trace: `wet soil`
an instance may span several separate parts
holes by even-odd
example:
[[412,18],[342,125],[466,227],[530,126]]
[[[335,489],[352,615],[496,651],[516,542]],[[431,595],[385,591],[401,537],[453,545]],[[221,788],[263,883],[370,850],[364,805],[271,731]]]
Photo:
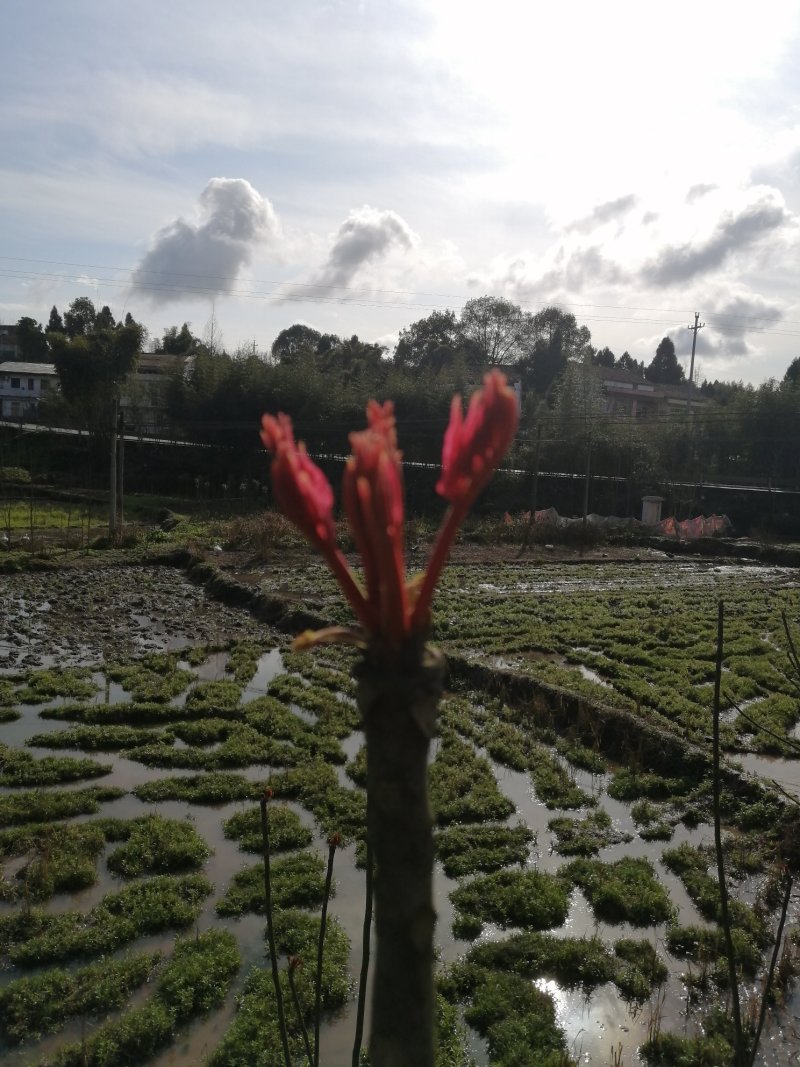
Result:
[[[136,566],[121,568],[78,568],[52,573],[7,576],[0,587],[0,674],[41,666],[93,665],[98,668],[98,699],[106,699],[101,682],[103,662],[127,660],[144,652],[200,645],[223,646],[230,640],[267,636],[268,630],[245,611],[220,604],[173,568]],[[688,1010],[681,974],[686,965],[665,953],[663,924],[645,931],[597,922],[581,891],[574,890],[566,923],[554,933],[564,936],[597,935],[609,944],[623,936],[647,936],[670,966],[670,976],[661,1000],[637,1009],[625,1004],[613,986],[602,986],[589,996],[542,979],[540,986],[553,997],[570,1051],[583,1063],[605,1065],[620,1046],[626,1067],[641,1063],[636,1049],[646,1037],[654,1013],[659,1013],[665,1030],[692,1030],[697,1018]],[[195,1067],[218,1044],[235,1012],[235,998],[250,964],[265,965],[262,917],[219,921],[213,909],[235,870],[253,861],[222,835],[223,821],[245,805],[234,803],[215,808],[171,802],[158,805],[161,815],[190,820],[215,852],[204,869],[216,886],[197,923],[200,931],[216,923],[234,931],[243,953],[243,969],[224,1005],[180,1034],[173,1045],[153,1061],[160,1067]],[[562,862],[547,824],[554,815],[537,800],[528,775],[490,761],[501,791],[515,804],[509,825],[523,820],[536,834],[526,865],[555,872]],[[330,906],[351,937],[351,971],[356,974],[361,948],[363,873],[355,868],[353,847],[337,855],[337,893]],[[650,859],[677,909],[679,922],[706,925],[678,879],[660,862],[664,844],[635,838],[632,843],[608,846],[599,857],[608,862],[630,854]],[[453,910],[448,895],[456,885],[437,867],[435,892],[438,915],[438,941],[443,962],[455,961],[469,946],[451,936]],[[797,1001],[792,1001],[781,1025],[771,1028],[760,1063],[784,1066],[796,1061]],[[349,1063],[353,1021],[352,1005],[323,1028],[321,1063],[328,1067]],[[100,784],[118,784],[129,790],[143,782],[189,772],[152,770],[122,754],[101,756],[113,768]],[[617,829],[636,835],[629,806],[604,794],[605,776],[572,770],[577,784],[598,797]],[[0,725],[0,741],[22,746],[33,733],[66,728],[69,724],[39,718],[43,706],[26,706],[20,720]],[[106,868],[102,857],[98,884],[79,894],[58,896],[48,903],[47,910],[87,909],[120,883]],[[79,1035],[78,1023],[38,1045],[0,1051],[4,1066],[23,1067]],[[277,646],[262,657],[242,699],[246,701],[265,692],[271,678],[283,668]],[[269,568],[229,555],[220,561],[228,574],[256,588],[269,584]],[[132,818],[151,809],[130,794],[103,806],[101,814]],[[226,654],[215,653],[193,672],[197,678],[211,680],[225,676]],[[671,845],[709,843],[711,828],[702,825],[693,831],[679,826]],[[487,550],[469,545],[457,561],[485,566]],[[473,1034],[470,1048],[479,1065],[489,1063],[484,1043]],[[171,936],[139,941],[135,947],[171,949]],[[355,755],[362,740],[358,731],[343,742],[349,758]],[[486,926],[482,939],[504,937],[509,932]],[[266,767],[249,767],[245,773],[253,779],[265,776]],[[641,550],[630,550],[630,556],[614,562],[641,562]],[[308,826],[314,826],[312,817],[301,808],[296,809]],[[119,687],[108,693],[112,700],[127,698]],[[18,976],[13,970],[0,974],[0,984]],[[37,756],[48,754],[46,749],[26,749]],[[510,563],[516,548],[502,552]],[[324,853],[324,840],[318,835],[317,846]]]

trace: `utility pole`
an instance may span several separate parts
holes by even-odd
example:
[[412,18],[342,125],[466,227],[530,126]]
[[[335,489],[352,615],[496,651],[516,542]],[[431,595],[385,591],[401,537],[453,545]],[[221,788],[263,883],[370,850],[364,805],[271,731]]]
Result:
[[116,539],[117,527],[117,450],[118,436],[118,396],[114,395],[110,425],[111,430],[110,437],[110,467],[109,490],[109,538],[112,542]]
[[125,428],[124,415],[124,411],[120,410],[118,416],[117,434],[118,438],[118,484],[117,488],[119,515],[119,530],[121,533],[124,529],[124,464],[125,438],[124,434]]
[[687,412],[691,417],[692,411],[692,399],[694,384],[694,366],[697,334],[700,328],[704,328],[705,324],[699,322],[699,313],[695,311],[695,318],[694,325],[689,325],[687,328],[693,331],[693,337],[687,398]]
[[538,498],[538,488],[539,466],[540,450],[542,434],[542,424],[540,420],[537,425],[536,434],[536,440],[534,458],[534,465],[533,482],[530,503],[530,517],[525,532],[519,555],[521,556],[528,546],[532,530],[535,523],[535,517]]

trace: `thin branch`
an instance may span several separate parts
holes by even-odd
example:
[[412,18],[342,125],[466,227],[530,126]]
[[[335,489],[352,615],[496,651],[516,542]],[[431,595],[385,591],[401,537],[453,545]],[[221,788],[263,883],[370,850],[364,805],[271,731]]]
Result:
[[267,808],[271,790],[265,792],[260,801],[263,855],[264,865],[265,905],[267,920],[267,928],[273,981],[275,992],[279,1027],[284,1055],[285,1067],[291,1067],[291,1058],[287,1033],[274,932],[270,866],[269,824]]
[[760,723],[743,710],[727,693],[726,698],[744,720],[755,729],[772,737],[800,754],[800,743],[794,739],[779,734],[768,727]]
[[800,694],[800,658],[788,622],[785,610],[782,610],[781,615],[784,630],[789,648],[787,656],[794,671],[795,676],[788,678],[795,688]]
[[331,890],[333,865],[336,848],[342,842],[339,833],[333,833],[328,842],[329,847],[325,887],[320,924],[317,959],[315,1009],[314,1018],[314,1050],[313,1067],[319,1067],[319,1054],[322,988],[322,974],[324,947],[328,904]]
[[720,600],[718,608],[717,638],[713,711],[713,772],[712,777],[713,799],[714,836],[720,899],[720,912],[725,942],[732,1001],[735,1042],[735,1064],[739,1067],[745,1066],[745,1052],[735,955],[731,931],[721,832],[720,801],[720,697],[723,651],[724,619],[724,604]]
[[748,1067],[754,1067],[756,1057],[766,1015],[768,999],[770,994],[783,937],[783,933],[793,886],[793,877],[787,872],[785,876],[786,880],[786,886],[782,903],[781,913],[775,943],[768,973],[762,995],[759,1020],[750,1054]]
[[314,1067],[313,1053],[307,1028],[294,977],[294,970],[301,963],[297,957],[292,957],[289,962],[288,975],[288,980],[300,1026],[309,1067]]
[[362,958],[358,992],[357,1008],[352,1063],[352,1067],[359,1067],[362,1041],[368,976],[370,959],[370,946],[373,900],[373,861],[371,844],[367,837],[366,850],[366,894],[362,942]]

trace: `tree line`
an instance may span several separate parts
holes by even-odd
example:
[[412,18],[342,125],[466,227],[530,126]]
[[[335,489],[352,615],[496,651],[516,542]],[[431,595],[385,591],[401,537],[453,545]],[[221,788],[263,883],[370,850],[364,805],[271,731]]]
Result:
[[[281,331],[266,352],[254,344],[227,352],[213,316],[200,339],[185,322],[148,341],[151,352],[178,357],[166,391],[166,413],[171,429],[187,437],[253,451],[254,429],[264,411],[289,413],[311,452],[339,455],[347,451],[347,431],[363,424],[364,405],[371,396],[394,399],[406,459],[436,462],[453,392],[469,395],[489,366],[506,367],[522,389],[522,423],[512,464],[528,469],[586,471],[629,479],[646,489],[677,478],[699,481],[746,479],[800,489],[800,356],[791,363],[782,380],[751,387],[740,382],[703,382],[694,393],[702,399],[692,414],[631,418],[609,412],[602,379],[607,368],[618,368],[643,381],[679,387],[686,380],[671,340],[663,337],[649,361],[595,346],[588,328],[557,306],[530,313],[508,300],[485,296],[468,301],[461,312],[437,310],[402,329],[392,356],[378,344],[322,332],[298,322]],[[135,367],[136,353],[147,342],[146,330],[129,315],[118,323],[107,306],[97,311],[89,297],[78,297],[62,316],[54,306],[46,326],[21,318],[16,331],[25,358],[55,361],[62,384],[62,396],[52,401],[76,422],[88,425],[107,417],[109,396],[119,391]]]

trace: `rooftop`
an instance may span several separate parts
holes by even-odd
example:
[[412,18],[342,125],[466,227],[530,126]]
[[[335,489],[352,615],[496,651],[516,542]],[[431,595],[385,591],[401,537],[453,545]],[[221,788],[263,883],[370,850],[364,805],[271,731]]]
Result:
[[31,362],[21,362],[7,361],[0,363],[0,374],[39,375],[55,376],[57,374],[54,364],[49,363]]

